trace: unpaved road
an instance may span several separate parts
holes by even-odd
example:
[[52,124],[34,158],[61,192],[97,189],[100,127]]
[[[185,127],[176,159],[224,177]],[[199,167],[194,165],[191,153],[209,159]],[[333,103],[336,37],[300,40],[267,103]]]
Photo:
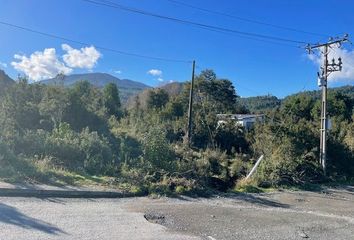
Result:
[[344,187],[335,189],[327,189],[322,192],[279,192],[268,194],[239,194],[209,198],[162,198],[158,199],[142,198],[116,199],[48,199],[26,198],[0,198],[0,240],[23,239],[29,240],[36,239],[163,239],[187,240],[192,239],[322,239],[354,240],[354,187]]

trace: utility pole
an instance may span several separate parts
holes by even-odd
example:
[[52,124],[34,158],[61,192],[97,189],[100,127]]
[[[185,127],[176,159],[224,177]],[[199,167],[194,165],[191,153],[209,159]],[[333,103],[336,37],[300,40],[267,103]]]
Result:
[[188,145],[189,147],[191,143],[192,131],[192,121],[193,107],[193,103],[194,87],[195,69],[195,61],[194,59],[192,66],[192,75],[190,91],[189,102],[188,120],[188,128],[187,137]]
[[342,59],[338,57],[338,62],[333,58],[330,64],[328,61],[329,52],[332,46],[341,47],[342,43],[348,41],[348,35],[346,35],[342,38],[330,39],[327,43],[308,45],[306,48],[309,54],[313,53],[313,49],[320,49],[322,50],[321,54],[323,55],[323,66],[321,66],[321,73],[317,73],[318,77],[318,83],[321,88],[322,93],[321,102],[321,115],[320,122],[321,120],[320,129],[320,163],[323,169],[324,174],[327,175],[327,134],[328,130],[327,103],[327,83],[328,77],[332,72],[341,71],[342,69]]

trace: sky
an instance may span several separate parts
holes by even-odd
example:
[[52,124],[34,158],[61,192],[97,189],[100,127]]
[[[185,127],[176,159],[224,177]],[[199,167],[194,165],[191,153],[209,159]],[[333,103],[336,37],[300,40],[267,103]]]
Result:
[[[105,72],[122,79],[129,79],[142,82],[151,86],[157,86],[174,81],[190,81],[192,69],[190,61],[195,60],[197,75],[204,69],[213,69],[218,77],[232,80],[238,95],[245,97],[270,94],[281,97],[300,91],[317,89],[317,73],[322,57],[315,55],[309,56],[301,44],[289,42],[272,42],[252,39],[235,34],[209,30],[190,25],[98,5],[82,0],[0,0],[0,21],[58,36],[66,39],[57,39],[0,24],[0,68],[6,71],[12,78],[17,78],[18,74],[26,74],[32,82],[55,76],[59,73],[69,74],[93,72]],[[354,37],[354,1],[350,0],[255,0],[251,1],[235,0],[177,0],[183,3],[223,13],[234,17],[223,16],[189,7],[171,0],[109,0],[115,3],[152,13],[224,28],[294,40],[306,43],[326,42],[330,36],[341,37],[346,33]],[[330,57],[343,57],[343,72],[334,74],[330,77],[329,86],[354,85],[354,52],[352,44],[344,44],[342,49],[333,48]],[[150,59],[121,54],[117,50],[139,55],[181,60],[186,62],[173,62]],[[313,34],[276,28],[269,25],[274,25],[285,27],[312,33]],[[238,18],[245,18],[253,21],[243,21]],[[255,22],[267,23],[267,25],[257,24]],[[73,43],[67,39],[83,43]]]

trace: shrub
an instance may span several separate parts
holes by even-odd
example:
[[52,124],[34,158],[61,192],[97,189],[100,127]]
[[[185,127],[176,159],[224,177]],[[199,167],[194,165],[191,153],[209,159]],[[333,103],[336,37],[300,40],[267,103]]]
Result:
[[89,173],[94,174],[101,174],[105,172],[114,170],[114,164],[119,164],[115,160],[115,156],[110,148],[109,143],[107,139],[101,136],[99,136],[97,132],[90,132],[88,128],[85,128],[79,135],[80,143],[79,147],[85,155],[84,166],[85,170]]
[[234,190],[238,192],[258,193],[262,192],[262,190],[261,189],[257,187],[257,182],[255,180],[251,179],[247,179],[243,178],[244,179],[241,179],[237,182]]
[[234,180],[240,179],[246,176],[251,168],[251,164],[249,160],[249,156],[247,155],[242,156],[236,155],[236,158],[235,158],[230,161],[229,168],[229,173],[230,177]]
[[236,125],[235,122],[229,122],[227,123],[219,126],[216,131],[215,140],[217,145],[223,150],[227,151],[228,154],[231,154],[234,149],[235,151],[239,153],[246,152],[248,151],[248,144],[245,138],[244,129],[241,127]]
[[256,176],[259,184],[265,181],[269,182],[273,185],[287,185],[312,183],[316,182],[320,182],[324,180],[322,171],[313,153],[309,153],[300,155],[300,156],[296,154],[292,148],[291,143],[287,142],[283,142],[282,146],[277,148],[271,155],[265,157],[265,158],[260,165],[257,171]]
[[28,160],[14,154],[0,138],[0,175],[3,180],[8,181],[26,181],[30,179],[42,178],[41,173],[38,172],[33,164]]
[[208,148],[201,153],[201,157],[196,160],[196,168],[198,175],[202,177],[207,185],[220,190],[226,190],[229,186],[233,184],[230,180],[229,169],[228,171],[229,163],[229,159],[226,152],[222,152],[218,149],[214,150]]
[[105,173],[105,172],[114,170],[114,165],[119,163],[113,161],[116,159],[108,141],[105,137],[101,136],[96,132],[90,132],[88,128],[79,133],[74,132],[67,123],[61,123],[58,128],[54,129],[51,133],[45,132],[44,130],[26,131],[22,137],[18,137],[16,146],[16,151],[29,157],[32,158],[36,156],[49,157],[54,164],[71,170],[80,171],[85,170],[89,173],[94,174]]
[[143,141],[143,147],[144,159],[149,162],[150,162],[153,167],[159,169],[171,170],[173,168],[172,163],[173,155],[168,142],[166,138],[166,132],[159,127],[152,127],[145,135]]

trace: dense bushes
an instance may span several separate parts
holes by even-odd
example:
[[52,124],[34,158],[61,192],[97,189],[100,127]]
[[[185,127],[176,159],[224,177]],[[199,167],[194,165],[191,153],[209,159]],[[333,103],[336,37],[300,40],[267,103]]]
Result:
[[35,167],[28,161],[21,156],[16,156],[8,146],[0,139],[0,174],[1,178],[7,181],[16,181],[20,180],[23,181],[29,179],[29,178],[42,177],[37,171]]
[[26,131],[24,135],[18,138],[15,151],[19,154],[23,154],[31,158],[37,156],[41,158],[49,157],[54,165],[63,167],[72,170],[84,170],[92,174],[102,174],[109,170],[113,170],[116,158],[111,149],[109,143],[105,137],[101,136],[96,132],[90,132],[88,128],[84,129],[79,133],[73,131],[67,123],[62,123],[50,133],[40,129],[35,131],[32,130]]
[[[259,182],[268,181],[274,184],[301,184],[315,182],[327,181],[318,162],[319,150],[318,146],[319,144],[319,114],[318,107],[320,105],[317,99],[305,94],[302,94],[287,98],[282,107],[273,117],[273,119],[281,119],[280,122],[271,121],[267,124],[257,125],[251,136],[252,148],[254,153],[260,153],[265,154],[265,158],[258,171],[257,177]],[[352,108],[354,99],[335,92],[329,93],[329,101],[330,115],[333,128],[329,131],[327,164],[329,176],[328,177],[334,180],[348,180],[354,176],[354,170],[353,166],[354,162],[353,152],[351,146],[353,133],[350,126],[353,126],[353,120],[348,116],[353,116]]]
[[[163,90],[150,90],[145,93],[145,102],[141,103],[137,96],[135,106],[128,110],[123,109],[120,102],[117,86],[111,84],[102,90],[94,87],[83,81],[70,88],[29,84],[24,80],[12,86],[0,96],[0,164],[0,177],[21,172],[31,178],[37,173],[33,166],[41,165],[92,175],[105,175],[114,176],[119,183],[138,192],[173,193],[189,193],[198,189],[204,191],[209,188],[227,190],[238,184],[243,186],[248,182],[243,179],[261,154],[265,156],[251,182],[263,186],[290,184],[317,183],[326,180],[318,163],[318,149],[319,133],[318,129],[319,105],[318,98],[307,94],[288,97],[281,106],[266,113],[268,117],[264,123],[258,122],[253,129],[247,130],[231,121],[222,125],[218,125],[217,113],[247,112],[240,103],[235,90],[229,80],[218,79],[214,72],[208,70],[202,72],[196,79],[195,104],[194,104],[191,146],[185,144],[186,136],[189,84],[185,84],[181,94],[170,96]],[[354,176],[354,117],[353,112],[354,100],[352,96],[336,92],[329,94],[329,105],[333,127],[329,134],[328,167],[330,179],[348,180]]]
[[4,166],[11,164],[9,163],[14,162],[16,157],[15,156],[10,150],[7,145],[0,140],[0,164],[1,168],[6,167]]
[[[66,89],[59,86],[46,86],[35,84],[29,84],[24,80],[20,80],[19,83],[13,85],[8,92],[0,96],[2,103],[0,107],[0,120],[2,124],[0,130],[0,139],[17,155],[22,155],[28,158],[43,158],[47,157],[57,166],[77,171],[85,171],[92,174],[103,174],[107,172],[113,172],[118,169],[118,158],[119,152],[115,148],[119,145],[117,140],[110,134],[107,120],[112,112],[117,115],[117,109],[109,109],[120,107],[119,103],[114,102],[119,96],[117,91],[107,89],[104,96],[100,90],[95,88],[86,82],[80,82],[72,88]],[[107,109],[104,104],[108,104]]]

